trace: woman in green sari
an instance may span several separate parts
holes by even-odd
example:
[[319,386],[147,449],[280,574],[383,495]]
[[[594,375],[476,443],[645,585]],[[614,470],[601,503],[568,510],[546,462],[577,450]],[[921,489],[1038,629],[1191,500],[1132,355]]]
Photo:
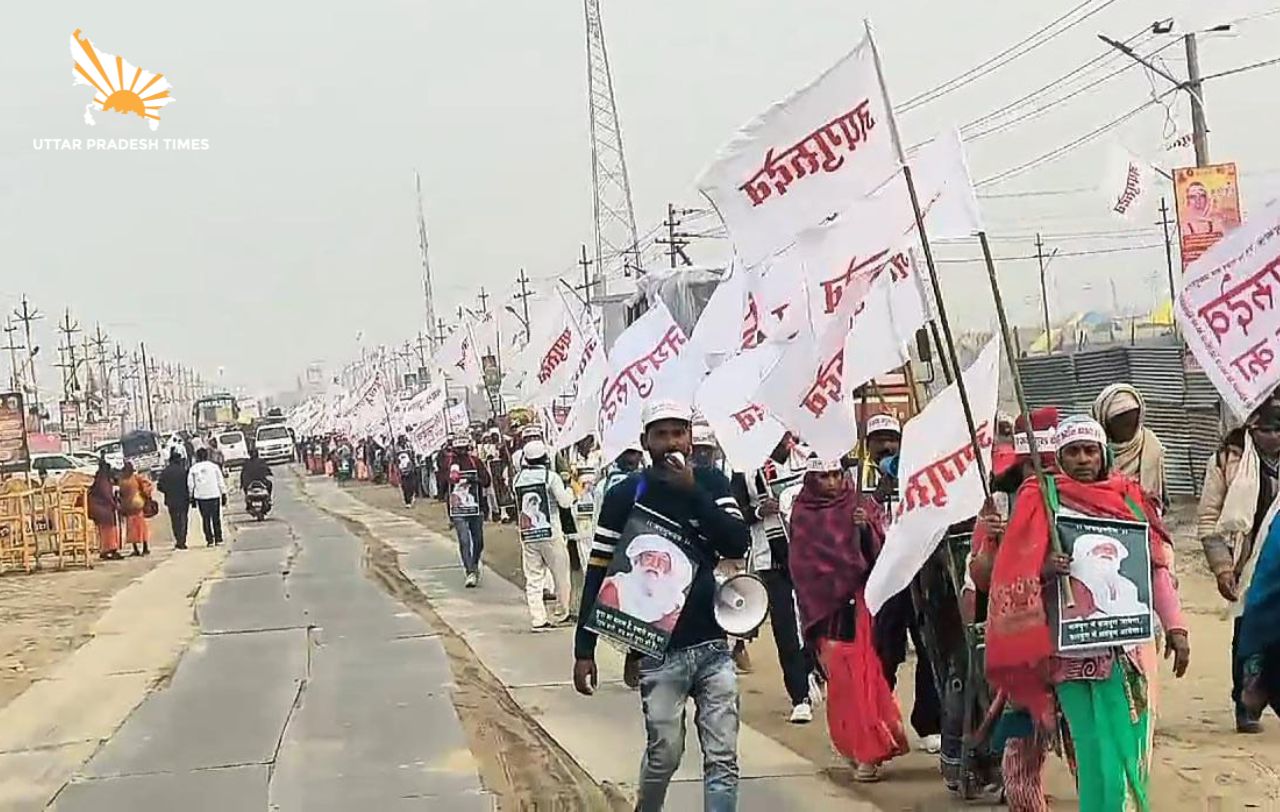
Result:
[[[987,636],[987,671],[989,680],[1019,706],[1028,708],[1042,736],[1055,730],[1058,709],[1065,719],[1082,812],[1123,812],[1129,809],[1150,810],[1148,793],[1151,722],[1147,692],[1150,664],[1135,647],[1104,646],[1073,651],[1057,650],[1046,607],[1057,600],[1058,583],[1067,578],[1076,604],[1067,616],[1085,618],[1095,614],[1126,614],[1114,605],[1123,592],[1096,588],[1095,573],[1082,567],[1087,550],[1076,549],[1082,565],[1073,568],[1071,558],[1050,548],[1050,514],[1034,477],[1020,488],[993,569]],[[1182,677],[1190,660],[1188,638],[1171,572],[1172,544],[1151,499],[1133,479],[1109,472],[1104,429],[1089,417],[1064,419],[1058,430],[1058,456],[1061,472],[1048,479],[1048,497],[1056,515],[1146,522],[1152,571],[1152,603],[1164,629],[1176,676]],[[1112,563],[1128,554],[1112,547],[1103,554]]]

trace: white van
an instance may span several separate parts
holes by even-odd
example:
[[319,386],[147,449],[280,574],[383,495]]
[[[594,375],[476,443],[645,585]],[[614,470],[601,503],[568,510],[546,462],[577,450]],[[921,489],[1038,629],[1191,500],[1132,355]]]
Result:
[[242,466],[249,458],[248,444],[244,432],[237,430],[232,430],[216,435],[215,439],[218,447],[223,456],[224,466],[228,468],[234,468]]
[[260,459],[270,464],[286,464],[294,461],[295,449],[293,438],[287,427],[282,423],[261,426],[257,431],[255,442]]

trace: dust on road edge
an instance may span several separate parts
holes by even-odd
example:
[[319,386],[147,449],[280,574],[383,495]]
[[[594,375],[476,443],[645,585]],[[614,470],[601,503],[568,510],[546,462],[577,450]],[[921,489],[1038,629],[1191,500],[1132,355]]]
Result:
[[484,788],[495,795],[502,810],[547,810],[623,812],[631,808],[620,789],[610,784],[598,784],[512,697],[500,680],[489,671],[462,637],[437,615],[426,596],[406,577],[400,567],[398,553],[359,522],[311,501],[314,505],[338,519],[365,544],[365,573],[391,596],[413,610],[440,639],[448,657],[454,681],[451,697],[476,762]]

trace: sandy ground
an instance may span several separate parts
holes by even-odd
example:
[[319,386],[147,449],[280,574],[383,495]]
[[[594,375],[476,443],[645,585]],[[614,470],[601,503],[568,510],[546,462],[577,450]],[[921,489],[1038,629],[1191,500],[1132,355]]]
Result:
[[[1230,625],[1189,523],[1192,506],[1181,506],[1172,517],[1178,552],[1176,568],[1185,612],[1191,627],[1192,665],[1185,679],[1175,680],[1167,665],[1163,667],[1159,683],[1160,707],[1151,789],[1153,809],[1219,810],[1280,809],[1280,721],[1268,714],[1262,736],[1236,735],[1230,701]],[[796,727],[785,720],[789,711],[768,623],[750,649],[755,668],[742,677],[743,721],[825,768],[828,777],[887,810],[947,810],[961,807],[942,785],[936,758],[916,751],[895,761],[887,768],[885,781],[875,785],[853,785],[850,767],[831,748],[824,723]],[[512,527],[487,523],[485,562],[505,577],[522,586],[518,541]],[[1077,809],[1073,782],[1062,759],[1050,757],[1047,784],[1057,810]],[[366,502],[388,510],[404,511],[397,491],[389,487],[353,486],[351,492]],[[453,532],[438,503],[419,502],[408,514],[431,529],[448,534]],[[913,693],[911,660],[901,670],[899,696],[907,716]]]
[[[172,537],[166,514],[151,521],[152,539],[150,556],[114,561],[95,560],[93,570],[75,569],[56,571],[56,558],[44,558],[45,568],[31,574],[9,573],[0,578],[0,707],[4,706],[90,638],[90,631],[115,594],[164,561],[172,552]],[[122,551],[128,556],[128,546]]]

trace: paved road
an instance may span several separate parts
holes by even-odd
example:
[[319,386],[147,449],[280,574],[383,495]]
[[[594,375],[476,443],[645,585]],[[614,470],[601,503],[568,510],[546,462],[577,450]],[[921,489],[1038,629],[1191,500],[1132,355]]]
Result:
[[418,616],[387,596],[363,575],[363,544],[336,521],[300,500],[291,477],[282,476],[271,520],[242,527],[219,579],[205,583],[197,611],[200,633],[182,659],[169,685],[151,694],[59,794],[51,808],[63,812],[266,810],[277,812],[423,809],[492,810],[493,798],[483,791],[450,697],[450,668],[443,648]]

